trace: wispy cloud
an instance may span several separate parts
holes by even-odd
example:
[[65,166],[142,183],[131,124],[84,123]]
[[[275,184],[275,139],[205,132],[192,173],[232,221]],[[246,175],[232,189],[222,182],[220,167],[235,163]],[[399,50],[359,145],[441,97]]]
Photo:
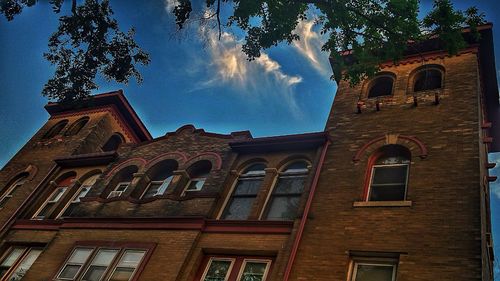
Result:
[[173,10],[175,6],[179,4],[178,0],[164,0],[164,3],[165,9],[167,13],[168,14],[172,13]]
[[310,19],[312,20],[302,21],[296,27],[295,31],[300,37],[300,41],[294,41],[293,45],[299,53],[307,59],[310,63],[319,73],[325,77],[329,78],[332,73],[331,69],[328,62],[328,53],[322,51],[321,48],[325,41],[326,40],[323,35],[321,35],[319,31],[315,31],[314,28],[315,27],[314,20]]

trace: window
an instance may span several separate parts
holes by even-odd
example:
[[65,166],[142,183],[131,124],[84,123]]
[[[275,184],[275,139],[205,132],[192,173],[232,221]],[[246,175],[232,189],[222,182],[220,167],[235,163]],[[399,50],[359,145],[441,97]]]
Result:
[[96,175],[90,177],[86,179],[78,189],[71,199],[65,207],[60,213],[59,217],[68,217],[72,215],[74,211],[80,203],[80,199],[86,196],[86,195],[90,190],[100,176],[100,174],[96,174]]
[[134,174],[138,172],[138,167],[136,166],[129,166],[122,169],[114,176],[112,180],[109,184],[109,186],[114,188],[108,193],[107,198],[110,198],[119,197],[123,195],[131,184],[132,181],[134,177]]
[[307,163],[302,161],[293,163],[286,167],[284,171],[280,173],[278,180],[270,197],[266,213],[265,218],[269,220],[295,220],[299,206],[300,199],[304,188],[305,181],[307,177],[308,173]]
[[53,209],[61,200],[63,196],[68,189],[68,187],[72,184],[75,177],[73,176],[69,176],[59,181],[56,187],[46,200],[38,210],[33,217],[33,219],[42,219],[46,218],[51,215]]
[[43,137],[43,139],[49,139],[54,137],[60,133],[67,124],[68,122],[68,120],[62,120],[56,124],[51,128],[47,131],[47,132]]
[[172,172],[178,169],[178,163],[174,160],[166,160],[157,164],[150,169],[147,173],[151,181],[144,192],[141,198],[150,198],[161,195],[165,194],[172,181],[174,176]]
[[12,197],[16,190],[26,182],[28,176],[29,175],[25,174],[20,176],[15,180],[8,186],[3,194],[0,198],[0,208],[4,207],[4,206],[8,200]]
[[410,161],[411,157],[410,151],[404,147],[399,145],[386,145],[376,153],[374,163],[371,168],[371,172],[370,183],[368,192],[367,201],[401,201],[406,199],[406,194]]
[[17,246],[13,246],[8,249],[7,253],[3,256],[0,265],[0,280],[5,281],[14,281],[21,280],[44,249],[40,247]]
[[379,258],[381,259],[369,258],[354,258],[351,264],[351,277],[349,281],[396,281],[397,264],[397,260],[395,259]]
[[433,68],[429,68],[431,69],[426,69],[418,72],[415,76],[414,81],[415,81],[414,86],[414,90],[415,92],[429,90],[438,89],[442,87],[442,73],[440,70]]
[[118,149],[120,145],[124,142],[124,139],[122,135],[118,133],[116,133],[112,135],[103,146],[101,150],[105,152],[110,151],[114,151]]
[[259,258],[245,257],[209,257],[208,261],[203,269],[203,273],[198,280],[203,281],[265,281],[269,273],[272,260]]
[[137,273],[139,266],[146,258],[146,254],[150,251],[150,247],[120,247],[108,247],[78,246],[73,249],[69,257],[57,274],[56,280],[101,281],[99,280],[114,281],[124,281],[131,280]]
[[240,175],[230,198],[222,215],[221,219],[239,220],[243,220],[248,218],[250,214],[254,200],[255,200],[259,191],[264,178],[266,165],[261,163],[257,164],[254,164],[249,167]]
[[392,95],[393,90],[393,86],[395,78],[393,75],[386,75],[388,74],[377,77],[370,83],[368,94],[368,98],[373,98],[383,96],[388,96]]
[[65,135],[68,136],[77,135],[81,130],[88,122],[89,121],[89,117],[83,117],[74,122],[66,132]]
[[188,170],[189,180],[184,191],[184,195],[188,193],[193,192],[201,191],[210,172],[212,167],[211,162],[207,160],[204,160],[197,162],[191,166]]

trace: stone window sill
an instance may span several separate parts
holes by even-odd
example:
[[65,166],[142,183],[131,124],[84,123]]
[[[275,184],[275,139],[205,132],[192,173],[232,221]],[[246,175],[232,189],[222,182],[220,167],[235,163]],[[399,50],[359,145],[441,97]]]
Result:
[[406,201],[361,201],[355,202],[353,203],[353,207],[411,207],[412,205],[412,201],[408,201],[404,200]]

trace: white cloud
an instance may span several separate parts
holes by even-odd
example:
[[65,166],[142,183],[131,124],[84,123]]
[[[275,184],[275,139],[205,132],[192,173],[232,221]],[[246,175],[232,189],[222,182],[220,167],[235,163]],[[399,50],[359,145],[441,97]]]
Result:
[[242,51],[242,42],[236,39],[234,35],[226,32],[221,33],[221,38],[219,41],[217,30],[200,28],[200,33],[207,37],[206,48],[209,57],[200,57],[198,53],[198,60],[204,60],[207,70],[204,72],[209,73],[209,77],[195,85],[191,92],[213,87],[228,86],[238,89],[239,93],[254,100],[280,100],[281,104],[286,104],[290,110],[296,117],[301,115],[299,107],[295,99],[295,86],[303,81],[302,77],[298,75],[291,75],[284,72],[280,63],[273,59],[266,53],[262,52],[260,57],[252,61],[248,61],[246,56]]
[[324,43],[326,39],[318,32],[314,30],[314,20],[308,20],[306,21],[300,21],[295,30],[295,31],[300,37],[300,41],[294,41],[293,45],[299,53],[307,59],[310,63],[319,73],[325,77],[329,78],[332,73],[329,63],[328,57],[328,53],[321,51],[321,48]]
[[172,13],[173,10],[175,6],[177,6],[179,4],[178,0],[164,0],[165,11],[169,14]]

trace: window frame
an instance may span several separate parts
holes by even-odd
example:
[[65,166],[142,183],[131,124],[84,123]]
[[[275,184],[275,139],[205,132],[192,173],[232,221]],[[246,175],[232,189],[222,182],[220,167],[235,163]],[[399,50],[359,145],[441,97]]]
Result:
[[[267,218],[270,210],[273,198],[278,197],[299,197],[299,205],[306,188],[311,171],[311,163],[305,160],[296,161],[290,162],[284,166],[285,168],[280,172],[278,174],[273,182],[272,187],[267,197],[259,217],[260,220],[279,221],[290,221],[283,219],[271,219]],[[298,193],[293,193],[279,194],[281,193],[276,194],[276,190],[278,186],[280,178],[295,178],[300,177],[304,178],[304,183],[302,192]],[[287,172],[287,168],[299,162],[302,162],[306,164],[306,168],[302,169],[301,171],[297,171]],[[295,210],[297,215],[299,210]]]
[[269,277],[272,270],[275,259],[273,257],[265,256],[257,256],[235,255],[214,254],[210,255],[206,255],[203,260],[198,270],[195,280],[198,281],[203,281],[205,279],[211,264],[213,260],[232,261],[225,278],[224,281],[239,281],[243,275],[246,263],[251,262],[255,262],[262,263],[266,264],[266,266],[262,281],[267,281]]
[[[37,210],[32,217],[32,219],[37,220],[43,220],[50,216],[51,214],[44,216],[39,216],[40,212],[50,203],[55,204],[52,206],[56,206],[58,202],[60,202],[70,188],[70,185],[65,185],[61,186],[57,186],[50,194],[42,204]],[[50,200],[55,193],[60,189],[64,189],[62,193],[57,197],[57,200]]]
[[[242,173],[239,173],[237,177],[234,181],[232,185],[231,189],[225,201],[218,217],[219,220],[235,220],[233,219],[228,219],[224,218],[228,209],[231,204],[232,200],[235,196],[235,192],[237,188],[240,181],[249,180],[261,179],[261,184],[255,196],[247,194],[240,195],[236,195],[236,198],[246,198],[253,197],[255,201],[258,195],[262,188],[262,184],[263,184],[267,173],[265,169],[267,169],[267,163],[257,162],[245,166]],[[248,171],[250,167],[261,164],[265,166],[261,173],[252,173],[252,170]],[[251,209],[250,212],[251,214]]]
[[[162,181],[150,181],[146,188],[144,190],[141,196],[139,197],[142,199],[149,199],[164,195],[167,191],[172,183],[175,175],[172,174]],[[158,189],[155,194],[150,197],[145,197],[145,195],[146,195],[153,184],[159,184],[159,185]],[[168,183],[163,191],[163,192],[160,193],[161,188],[168,180]]]
[[[125,191],[129,188],[132,182],[131,181],[129,182],[123,181],[125,182],[118,182],[115,186],[115,188],[111,191],[109,193],[107,197],[107,199],[116,198],[121,197]],[[126,185],[125,184],[127,185],[125,189],[121,190],[121,191],[117,189],[122,185]],[[119,192],[119,195],[114,196],[110,196],[114,193],[112,192]]]
[[[102,275],[100,281],[107,281],[111,278],[124,254],[127,250],[144,251],[144,254],[131,275],[128,281],[134,281],[138,280],[145,266],[149,260],[156,246],[156,243],[117,242],[101,241],[77,241],[66,256],[63,263],[61,263],[51,280],[64,281],[81,281],[87,272],[100,249],[109,250],[119,250],[113,258]],[[63,278],[59,277],[62,272],[68,263],[72,255],[78,248],[83,248],[92,249],[92,251],[80,268],[73,279]]]
[[41,245],[31,245],[18,244],[14,245],[10,245],[5,253],[1,256],[0,260],[0,264],[4,262],[6,258],[8,258],[14,248],[23,248],[21,255],[18,256],[14,262],[9,268],[6,272],[5,276],[1,277],[0,278],[1,281],[7,281],[11,278],[13,273],[15,273],[18,268],[23,262],[29,254],[31,252],[34,250],[40,250],[40,253],[30,266],[26,272],[27,273],[39,257],[44,251],[45,247]]
[[[407,197],[408,184],[410,167],[410,159],[409,161],[408,159],[409,163],[393,164],[375,164],[371,165],[370,178],[368,185],[368,189],[366,193],[366,196],[365,201],[370,202],[374,202],[375,200],[370,200],[371,196],[373,181],[375,174],[375,169],[378,168],[387,167],[406,166],[406,172],[405,179],[404,183],[392,184],[376,184],[374,185],[381,186],[394,186],[404,184],[404,195],[402,199],[403,200],[395,200],[398,201],[405,201]],[[376,200],[378,201],[395,201],[393,200]]]
[[23,175],[25,176],[18,176],[18,178],[13,181],[7,188],[0,197],[0,210],[4,207],[7,202],[13,197],[14,192],[28,181],[28,175]]
[[391,281],[396,281],[399,259],[395,258],[385,258],[379,257],[381,258],[373,257],[351,257],[351,263],[349,271],[348,281],[355,281],[357,276],[358,265],[369,265],[385,267],[392,267],[392,276]]

